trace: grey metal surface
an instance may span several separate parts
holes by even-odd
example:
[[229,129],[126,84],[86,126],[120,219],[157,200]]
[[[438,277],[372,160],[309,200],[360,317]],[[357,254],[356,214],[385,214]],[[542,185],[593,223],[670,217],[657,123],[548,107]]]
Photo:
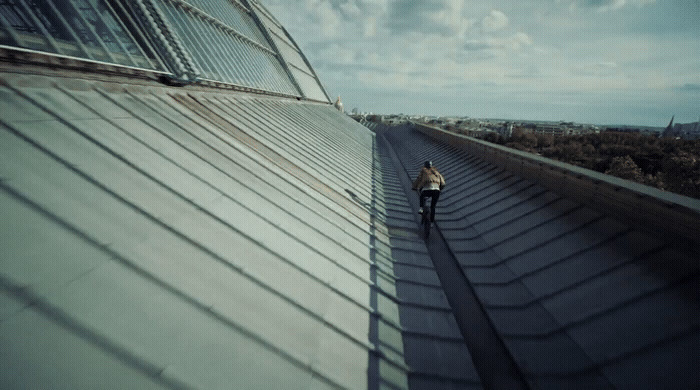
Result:
[[[0,388],[413,389],[470,389],[483,387],[447,296],[424,241],[416,235],[417,222],[398,171],[383,140],[325,103],[329,100],[313,69],[284,28],[255,0],[167,0],[36,2],[17,0],[0,4],[2,54],[0,72]],[[549,189],[406,128],[388,133],[405,166],[417,167],[427,155],[436,160],[448,179],[437,223],[496,331],[532,388],[692,388],[698,380],[700,328],[697,254]],[[190,83],[198,73],[206,80],[175,88],[155,82],[168,72]]]
[[171,387],[272,389],[409,387],[393,262],[395,258],[384,211],[383,182],[376,174],[374,134],[330,106],[242,94],[188,91],[151,85],[119,87],[111,82],[52,80],[40,76],[2,73],[0,143],[0,297],[0,379],[2,388],[32,387],[109,388],[122,383],[131,388]]
[[592,210],[444,144],[439,143],[405,126],[386,135],[406,166],[418,171],[424,160],[431,158],[445,176],[448,184],[441,198],[436,222],[483,304],[491,320],[531,386],[539,388],[694,388],[700,381],[696,368],[700,363],[698,338],[700,333],[700,272],[697,254],[644,232],[629,223]]
[[378,154],[376,159],[382,167],[380,181],[382,185],[385,204],[387,226],[391,235],[392,255],[396,280],[396,295],[399,301],[399,314],[403,331],[403,339],[405,359],[411,370],[408,376],[408,382],[411,389],[482,389],[481,381],[474,367],[471,357],[439,280],[433,263],[423,240],[418,233],[415,211],[411,208],[399,176],[397,168],[391,158],[391,152],[383,137],[378,136]]

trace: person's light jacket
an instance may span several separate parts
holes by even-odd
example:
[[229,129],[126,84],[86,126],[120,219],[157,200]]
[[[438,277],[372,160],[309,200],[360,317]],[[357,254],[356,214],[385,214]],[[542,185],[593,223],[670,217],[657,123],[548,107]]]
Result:
[[420,172],[417,178],[413,183],[412,188],[415,190],[426,189],[437,189],[441,190],[445,187],[445,182],[444,178],[435,167],[427,168],[423,167]]

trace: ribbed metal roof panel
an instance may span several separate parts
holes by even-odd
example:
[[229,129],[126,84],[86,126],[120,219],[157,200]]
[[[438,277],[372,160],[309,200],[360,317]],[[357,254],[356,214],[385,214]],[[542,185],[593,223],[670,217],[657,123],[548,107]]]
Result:
[[662,388],[693,387],[699,379],[693,367],[700,364],[700,356],[696,353],[700,331],[700,302],[698,292],[700,269],[696,253],[632,225],[577,203],[445,144],[441,144],[410,128],[386,132],[387,136],[408,172],[418,171],[424,160],[432,160],[445,176],[448,184],[439,202],[437,223],[497,331],[531,386],[539,388]]
[[[122,375],[130,375],[130,387],[275,388],[364,388],[375,382],[397,389],[407,387],[402,330],[387,226],[383,225],[382,181],[375,175],[373,133],[327,106],[243,95],[193,92],[189,94],[162,87],[122,87],[104,82],[52,82],[39,76],[4,76],[0,94],[4,109],[0,121],[0,209],[4,220],[0,234],[3,250],[0,274],[3,334],[2,385],[34,383],[47,388],[55,375],[63,375],[67,388],[105,387]],[[50,364],[71,348],[77,351],[70,364]],[[30,380],[25,376],[31,365],[41,374]],[[48,338],[31,337],[32,332],[46,333]],[[8,339],[16,331],[21,337]]]

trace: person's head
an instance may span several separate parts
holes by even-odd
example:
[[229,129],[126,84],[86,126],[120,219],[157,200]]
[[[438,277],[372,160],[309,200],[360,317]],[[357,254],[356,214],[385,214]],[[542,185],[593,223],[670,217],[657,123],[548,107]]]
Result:
[[431,168],[433,165],[432,161],[429,160],[424,162],[424,167],[427,168]]

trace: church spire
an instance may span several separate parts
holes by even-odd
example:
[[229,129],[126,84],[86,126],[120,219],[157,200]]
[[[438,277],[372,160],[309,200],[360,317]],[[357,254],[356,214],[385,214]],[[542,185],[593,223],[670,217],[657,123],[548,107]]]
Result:
[[673,124],[675,116],[676,115],[673,115],[668,125],[663,132],[662,136],[672,136],[673,128]]

